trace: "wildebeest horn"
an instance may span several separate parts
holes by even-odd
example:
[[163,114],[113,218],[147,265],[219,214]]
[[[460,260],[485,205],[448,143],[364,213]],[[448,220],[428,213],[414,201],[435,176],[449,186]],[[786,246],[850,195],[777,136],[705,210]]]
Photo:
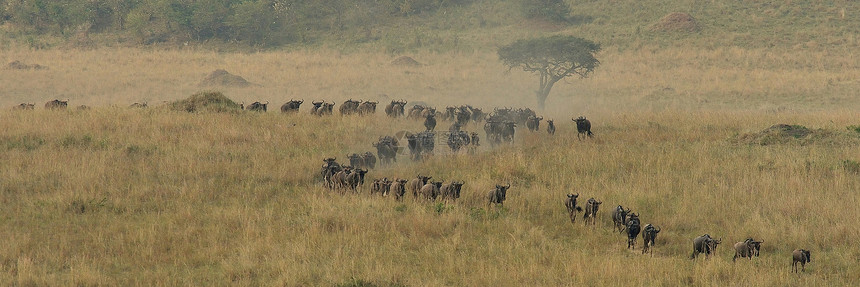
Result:
[[579,195],[579,193],[575,194],[576,197],[580,196]]

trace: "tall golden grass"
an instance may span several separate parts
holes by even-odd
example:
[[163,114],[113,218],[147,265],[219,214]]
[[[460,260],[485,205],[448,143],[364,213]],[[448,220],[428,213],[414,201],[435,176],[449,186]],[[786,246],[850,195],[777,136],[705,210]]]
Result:
[[[4,207],[0,209],[0,285],[333,285],[337,284],[511,286],[538,285],[676,285],[813,286],[857,284],[858,230],[852,225],[858,216],[858,134],[845,128],[858,122],[854,95],[857,61],[849,56],[809,56],[729,49],[689,51],[678,49],[603,52],[600,71],[591,78],[558,84],[544,113],[556,118],[557,136],[518,130],[516,144],[492,147],[485,141],[477,153],[450,154],[443,145],[429,161],[415,163],[402,156],[396,164],[371,171],[368,177],[413,177],[420,172],[438,179],[466,181],[461,199],[453,204],[428,203],[408,197],[402,202],[363,193],[341,195],[323,188],[316,177],[323,157],[374,150],[370,144],[380,136],[424,128],[419,121],[391,120],[380,114],[367,117],[312,117],[305,105],[295,116],[278,113],[196,114],[169,111],[156,103],[183,98],[203,88],[195,85],[209,72],[220,67],[262,86],[247,88],[217,88],[236,101],[270,100],[275,106],[291,98],[342,100],[349,98],[376,99],[378,94],[441,106],[467,103],[483,107],[531,105],[534,77],[515,71],[506,74],[493,54],[455,55],[420,53],[411,56],[427,65],[415,68],[391,66],[388,54],[307,52],[245,54],[121,49],[88,51],[10,51],[1,57],[49,66],[45,71],[0,70],[3,106],[65,97],[96,108],[88,111],[0,111],[0,196]],[[641,238],[635,251],[626,250],[625,237],[611,231],[607,212],[619,204],[632,208],[644,221],[661,227],[653,257],[641,254]],[[763,146],[738,140],[778,123],[802,125],[820,133],[818,138]],[[583,201],[593,196],[604,202],[595,228],[570,223],[562,202],[566,193],[580,193]],[[705,233],[724,239],[714,258],[690,260],[692,238]],[[731,245],[750,236],[765,241],[761,257],[731,263]],[[812,250],[812,260],[804,274],[790,274],[790,252],[798,247]],[[569,116],[587,115],[594,125],[595,138],[579,142]],[[497,183],[512,184],[504,207],[487,207],[484,195]],[[154,107],[144,110],[125,108],[129,103],[146,100]],[[481,126],[472,124],[465,129],[483,134]]]

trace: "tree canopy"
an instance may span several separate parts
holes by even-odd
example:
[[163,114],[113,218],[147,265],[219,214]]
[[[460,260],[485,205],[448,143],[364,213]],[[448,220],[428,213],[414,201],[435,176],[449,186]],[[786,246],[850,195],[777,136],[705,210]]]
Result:
[[558,35],[547,37],[519,40],[498,50],[499,57],[503,63],[511,69],[519,67],[525,71],[540,74],[540,85],[536,93],[539,106],[543,108],[551,89],[556,82],[568,76],[577,75],[584,79],[599,66],[600,62],[596,59],[595,54],[600,51],[600,45],[588,40],[573,36]]

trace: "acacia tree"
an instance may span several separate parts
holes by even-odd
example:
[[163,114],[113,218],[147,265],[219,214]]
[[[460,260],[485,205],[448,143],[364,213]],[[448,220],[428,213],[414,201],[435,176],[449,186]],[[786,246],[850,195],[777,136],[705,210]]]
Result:
[[558,35],[547,37],[523,40],[519,40],[507,46],[499,48],[498,53],[503,63],[511,69],[519,67],[528,72],[540,74],[540,85],[536,95],[539,107],[543,109],[547,98],[554,84],[563,78],[573,75],[577,75],[581,78],[587,77],[600,63],[594,56],[600,49],[600,45],[578,37]]

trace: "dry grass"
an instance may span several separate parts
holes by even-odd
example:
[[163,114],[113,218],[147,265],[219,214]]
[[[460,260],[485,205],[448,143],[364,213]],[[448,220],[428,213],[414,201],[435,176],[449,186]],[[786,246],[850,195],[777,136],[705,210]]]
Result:
[[[858,161],[858,134],[845,128],[856,123],[857,60],[848,56],[728,50],[643,49],[635,51],[606,51],[601,57],[603,65],[594,78],[559,84],[550,99],[548,115],[555,116],[559,131],[555,137],[519,130],[516,146],[482,149],[475,155],[439,155],[424,163],[402,162],[370,172],[370,177],[411,177],[420,172],[442,179],[466,181],[461,201],[444,206],[407,199],[402,203],[365,194],[341,196],[321,188],[315,177],[323,157],[372,150],[370,143],[379,136],[422,127],[418,122],[371,117],[310,117],[304,105],[301,114],[259,113],[183,113],[165,109],[131,110],[124,107],[135,101],[174,101],[197,92],[196,84],[210,71],[221,67],[262,86],[222,90],[235,101],[270,100],[274,106],[291,98],[343,100],[349,98],[373,99],[378,94],[439,105],[469,103],[482,106],[531,104],[530,90],[536,79],[516,71],[506,74],[493,54],[456,55],[420,54],[410,55],[427,66],[409,69],[389,65],[393,57],[382,54],[310,52],[243,54],[140,50],[48,51],[9,51],[0,57],[51,66],[47,71],[0,71],[1,105],[69,97],[72,105],[85,104],[97,107],[89,111],[0,111],[0,199],[5,207],[0,210],[0,285],[327,285],[368,282],[379,285],[467,285],[471,286],[592,285],[857,285],[858,230],[851,224],[859,217],[856,170],[845,167],[846,160]],[[647,222],[662,227],[653,258],[625,250],[625,238],[610,231],[607,211],[617,204],[632,207]],[[761,146],[737,143],[738,136],[759,132],[779,122],[828,131],[822,140]],[[605,201],[595,229],[569,223],[561,201],[569,191]],[[689,261],[692,238],[705,233],[724,238],[716,259]],[[731,263],[731,244],[749,236],[765,240],[761,258]],[[504,209],[487,208],[483,197],[492,185],[503,182],[512,183]],[[580,113],[592,119],[596,138],[579,142],[567,117]],[[790,252],[797,247],[812,250],[813,260],[803,275],[790,274]]]

